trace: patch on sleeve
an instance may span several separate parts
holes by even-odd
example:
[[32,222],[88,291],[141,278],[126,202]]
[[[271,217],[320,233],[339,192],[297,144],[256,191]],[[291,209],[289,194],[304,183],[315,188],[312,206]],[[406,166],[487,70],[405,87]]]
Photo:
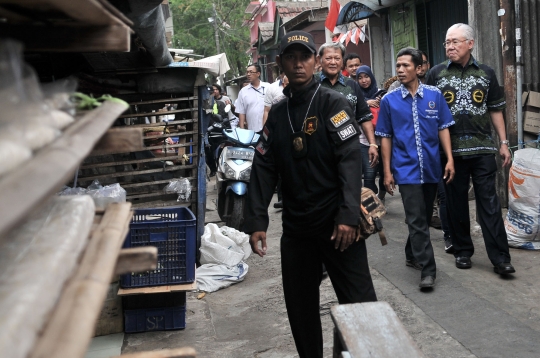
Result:
[[262,133],[262,135],[266,142],[267,140],[268,142],[268,137],[270,133],[270,132],[266,126],[264,126]]
[[344,141],[349,138],[357,134],[359,134],[358,133],[355,127],[351,124],[350,124],[341,129],[337,132],[341,140]]
[[259,142],[256,147],[256,149],[261,155],[265,155],[267,153],[268,149],[268,145],[262,141],[259,141]]
[[344,123],[350,119],[346,112],[343,110],[339,112],[339,113],[332,117],[330,119],[333,125],[337,128]]

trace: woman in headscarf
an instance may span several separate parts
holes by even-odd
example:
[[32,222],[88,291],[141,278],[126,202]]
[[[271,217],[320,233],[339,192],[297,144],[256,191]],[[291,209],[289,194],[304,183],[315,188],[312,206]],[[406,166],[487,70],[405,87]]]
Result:
[[[379,90],[377,87],[377,83],[369,66],[363,65],[358,68],[356,72],[356,78],[363,93],[365,100],[370,108],[379,108],[381,96],[378,95]],[[380,197],[383,201],[386,193],[383,183],[383,177],[382,162],[380,162],[378,166],[374,167],[364,164],[363,165],[364,186],[370,189]],[[363,163],[369,163],[369,157],[368,153],[369,147],[367,147],[361,143],[362,148]],[[379,173],[379,185],[380,191],[375,184],[375,178],[378,171]]]
[[377,83],[371,70],[368,66],[364,65],[358,68],[356,72],[356,77],[365,98],[369,106],[373,108],[379,108],[380,98],[376,96],[378,91]]

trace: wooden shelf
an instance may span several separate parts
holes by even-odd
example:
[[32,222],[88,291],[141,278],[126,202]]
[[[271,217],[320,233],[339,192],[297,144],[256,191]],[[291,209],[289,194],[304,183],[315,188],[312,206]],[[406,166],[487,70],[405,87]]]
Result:
[[68,128],[59,139],[41,150],[29,161],[22,165],[19,169],[4,176],[0,181],[0,234],[0,241],[7,232],[18,224],[34,210],[38,210],[40,206],[46,199],[60,190],[62,186],[72,178],[80,163],[92,150],[98,141],[122,112],[126,109],[125,105],[107,101],[101,106],[94,110],[89,112]]
[[0,31],[3,35],[17,39],[24,42],[26,50],[33,51],[89,52],[106,51],[129,51],[132,22],[114,7],[105,0],[0,0],[0,18],[6,19],[0,25]]

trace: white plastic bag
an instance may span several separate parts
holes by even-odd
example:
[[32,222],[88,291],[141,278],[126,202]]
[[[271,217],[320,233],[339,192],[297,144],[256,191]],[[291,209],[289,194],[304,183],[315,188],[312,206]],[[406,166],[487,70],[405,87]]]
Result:
[[241,262],[231,268],[221,264],[205,264],[196,269],[196,273],[198,289],[205,292],[214,292],[220,289],[225,288],[235,283],[243,281],[248,271],[248,264]]
[[509,184],[509,204],[508,211],[505,221],[505,226],[508,237],[509,246],[511,247],[532,250],[540,250],[540,149],[529,149],[516,150],[510,173]]
[[249,236],[242,232],[225,226],[220,228],[215,224],[206,224],[204,233],[201,238],[200,257],[201,264],[222,264],[230,267],[234,266],[247,259],[251,253],[251,249],[249,243]]

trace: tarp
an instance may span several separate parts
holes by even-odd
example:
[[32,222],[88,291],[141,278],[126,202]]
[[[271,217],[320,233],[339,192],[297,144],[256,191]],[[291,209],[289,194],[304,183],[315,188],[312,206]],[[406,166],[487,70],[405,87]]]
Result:
[[224,75],[230,68],[225,52],[221,54],[209,57],[199,60],[192,62],[174,62],[168,65],[168,67],[189,67],[200,68],[206,72],[215,76]]

